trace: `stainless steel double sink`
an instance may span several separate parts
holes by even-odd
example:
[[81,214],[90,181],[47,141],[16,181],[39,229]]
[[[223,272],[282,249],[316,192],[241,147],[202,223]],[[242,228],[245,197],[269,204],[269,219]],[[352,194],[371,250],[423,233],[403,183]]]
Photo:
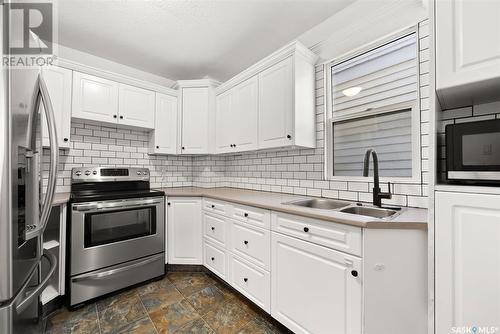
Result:
[[397,210],[381,208],[369,206],[365,206],[360,203],[355,203],[339,200],[316,198],[311,198],[281,203],[285,205],[291,205],[315,209],[328,210],[334,210],[339,212],[371,217],[378,218],[392,218],[402,210]]

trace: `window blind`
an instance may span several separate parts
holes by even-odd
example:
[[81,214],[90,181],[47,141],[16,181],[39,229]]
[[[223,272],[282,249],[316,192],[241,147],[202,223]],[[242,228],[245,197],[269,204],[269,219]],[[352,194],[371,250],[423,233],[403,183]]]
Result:
[[[416,34],[413,33],[361,55],[339,64],[331,67],[332,107],[334,117],[353,115],[357,114],[361,116],[364,112],[376,110],[383,112],[387,107],[415,101],[417,97],[418,68]],[[346,89],[362,89],[359,93],[352,96],[347,96]]]
[[411,113],[411,109],[338,122],[333,123],[333,140],[334,144],[333,151],[334,175],[341,176],[362,176],[364,155],[368,148],[373,148],[377,153],[379,161],[379,175],[387,177],[412,177]]

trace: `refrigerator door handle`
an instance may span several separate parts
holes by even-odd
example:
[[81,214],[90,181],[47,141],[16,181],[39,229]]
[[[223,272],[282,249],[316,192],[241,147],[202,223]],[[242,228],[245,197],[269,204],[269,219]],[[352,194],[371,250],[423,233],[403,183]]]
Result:
[[[34,104],[35,112],[39,109],[41,102],[43,104],[46,115],[49,135],[50,151],[49,170],[47,191],[41,207],[40,219],[35,229],[29,230],[26,233],[26,239],[30,239],[42,235],[48,222],[54,196],[57,179],[58,155],[58,146],[56,124],[55,115],[46,84],[41,74],[39,74],[37,80],[37,87],[36,100]],[[31,128],[35,130],[36,126]],[[35,136],[31,138],[34,140]],[[35,146],[33,142],[32,147]]]
[[[53,254],[48,251],[44,250],[42,257],[44,257],[48,260],[50,264],[50,268],[46,277],[42,281],[41,283],[29,291],[22,300],[15,302],[15,309],[18,314],[25,310],[27,306],[29,306],[33,301],[36,298],[41,294],[48,284],[54,273],[57,266],[57,258]],[[24,293],[20,294],[24,296]]]

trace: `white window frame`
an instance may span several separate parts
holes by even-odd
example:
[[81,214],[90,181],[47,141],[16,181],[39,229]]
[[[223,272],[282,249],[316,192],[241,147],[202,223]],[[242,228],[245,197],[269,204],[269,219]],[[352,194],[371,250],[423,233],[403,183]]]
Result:
[[[422,180],[421,166],[422,162],[421,141],[421,125],[420,96],[420,76],[419,37],[417,26],[413,26],[369,44],[338,58],[332,60],[324,64],[325,100],[325,115],[324,124],[325,139],[324,158],[325,164],[324,168],[326,180],[337,181],[372,182],[374,177],[370,174],[368,177],[358,176],[337,176],[333,174],[334,170],[333,137],[333,123],[341,121],[358,119],[363,117],[394,112],[400,110],[411,109],[411,130],[412,152],[412,177],[380,177],[380,182],[387,182],[413,184],[421,184]],[[417,46],[416,51],[417,80],[416,99],[414,103],[403,103],[392,106],[383,110],[377,109],[349,115],[334,116],[333,113],[331,71],[332,67],[389,43],[405,36],[415,33]]]

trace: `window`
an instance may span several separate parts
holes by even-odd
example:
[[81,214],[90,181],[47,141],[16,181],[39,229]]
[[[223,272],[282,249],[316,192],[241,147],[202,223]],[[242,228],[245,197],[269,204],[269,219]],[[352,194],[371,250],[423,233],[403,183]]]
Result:
[[380,177],[403,178],[407,181],[420,179],[420,136],[419,132],[420,116],[418,102],[418,53],[416,32],[412,32],[347,60],[331,63],[328,67],[329,85],[327,123],[327,171],[330,179],[345,178],[352,180],[357,177],[362,177],[364,155],[367,149],[372,148],[378,153]]

